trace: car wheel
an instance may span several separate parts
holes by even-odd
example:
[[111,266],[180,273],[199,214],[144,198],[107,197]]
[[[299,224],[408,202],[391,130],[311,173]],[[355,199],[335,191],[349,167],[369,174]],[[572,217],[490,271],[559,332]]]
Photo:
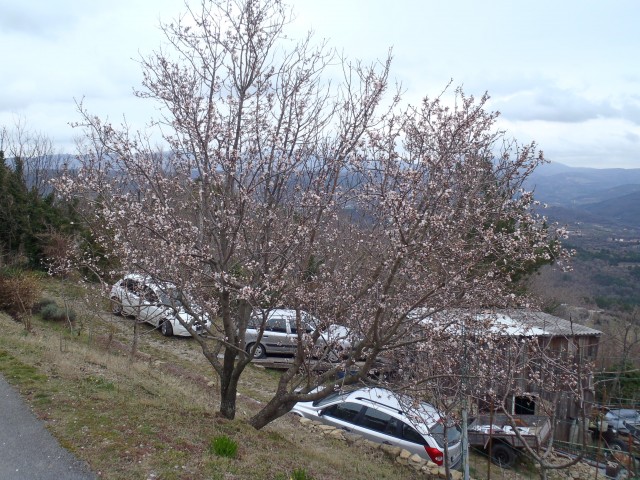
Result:
[[613,455],[618,452],[625,452],[628,450],[628,446],[623,440],[619,439],[614,439],[606,443],[607,449],[605,453],[605,458],[609,459],[613,458]]
[[164,320],[166,321],[162,322],[160,328],[161,328],[161,332],[163,335],[168,337],[173,335],[173,331],[171,323],[169,320]]
[[111,309],[113,314],[116,315],[122,315],[123,311],[122,302],[117,299],[116,297],[112,297],[111,300]]
[[[262,344],[258,344],[255,349],[254,356],[254,358],[259,359],[265,358],[266,356],[266,351],[263,345]],[[255,344],[251,343],[252,344],[248,344],[246,348],[246,352],[250,354],[251,350]]]
[[496,444],[492,445],[491,450],[491,456],[494,463],[502,468],[512,468],[515,464],[517,457],[517,453],[510,447],[501,443]]

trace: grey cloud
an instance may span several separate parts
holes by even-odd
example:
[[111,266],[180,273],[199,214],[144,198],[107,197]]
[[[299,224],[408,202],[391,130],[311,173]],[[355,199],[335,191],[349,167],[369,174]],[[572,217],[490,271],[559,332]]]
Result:
[[590,99],[574,91],[564,89],[539,87],[534,89],[521,91],[508,95],[492,97],[492,108],[500,111],[505,119],[517,121],[548,121],[566,123],[577,123],[595,119],[614,118],[627,120],[640,125],[640,101],[637,97],[631,96],[616,101],[612,99],[596,100]]

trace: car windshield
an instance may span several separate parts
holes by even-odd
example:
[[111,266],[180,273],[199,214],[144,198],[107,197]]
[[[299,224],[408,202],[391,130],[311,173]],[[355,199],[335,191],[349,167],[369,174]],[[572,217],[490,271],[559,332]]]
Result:
[[[442,422],[438,422],[430,428],[429,432],[436,441],[439,447],[444,448],[445,426]],[[451,446],[455,444],[460,441],[461,435],[461,429],[456,425],[451,424],[446,430],[446,434],[448,442],[448,446]]]
[[313,406],[320,406],[325,405],[341,397],[345,397],[350,394],[348,392],[340,391],[334,391],[326,397],[313,401]]
[[164,288],[159,292],[159,296],[161,304],[173,307],[174,308],[179,308],[183,306],[184,298],[180,291],[175,288]]

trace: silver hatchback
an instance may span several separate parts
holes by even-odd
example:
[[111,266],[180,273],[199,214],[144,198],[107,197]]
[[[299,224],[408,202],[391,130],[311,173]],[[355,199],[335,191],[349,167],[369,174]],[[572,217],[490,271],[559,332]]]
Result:
[[[275,309],[268,312],[266,320],[264,324],[264,331],[259,343],[255,345],[258,340],[259,329],[263,321],[262,315],[258,311],[251,316],[245,335],[245,347],[248,354],[255,347],[254,358],[263,358],[271,354],[294,354],[296,350],[298,341],[298,333],[296,319],[296,311],[289,309]],[[314,329],[312,324],[314,320],[312,316],[305,312],[301,312],[301,327],[303,330],[302,334],[311,334]]]
[[399,446],[439,465],[444,465],[445,432],[450,467],[456,468],[460,465],[462,456],[460,428],[454,425],[444,428],[445,423],[439,412],[432,405],[423,402],[417,403],[410,398],[382,388],[363,388],[350,392],[337,391],[322,399],[312,402],[298,402],[290,412],[300,416],[322,422],[362,436],[371,441]]

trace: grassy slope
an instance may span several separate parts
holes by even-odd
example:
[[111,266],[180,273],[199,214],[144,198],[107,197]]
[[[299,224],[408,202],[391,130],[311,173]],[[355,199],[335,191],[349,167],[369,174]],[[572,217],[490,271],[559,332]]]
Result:
[[[345,449],[345,443],[320,437],[307,431],[291,416],[285,416],[261,431],[256,431],[241,421],[255,412],[278,374],[250,366],[241,389],[237,421],[226,421],[216,417],[216,385],[203,356],[197,354],[197,344],[187,339],[165,339],[157,332],[146,330],[140,345],[140,354],[132,360],[125,346],[131,343],[131,335],[114,327],[86,310],[79,317],[82,328],[80,335],[71,335],[63,325],[33,319],[33,333],[26,334],[22,326],[0,312],[0,371],[8,381],[16,386],[62,444],[87,462],[104,479],[288,479],[293,470],[303,468],[313,479],[411,479],[412,471],[393,463],[380,452],[354,446]],[[238,459],[221,458],[207,451],[211,439],[219,435],[227,435],[239,443]],[[69,296],[69,290],[57,283],[48,281],[48,297]],[[163,342],[174,342],[193,357],[162,348]],[[76,311],[83,310],[75,291]]]

